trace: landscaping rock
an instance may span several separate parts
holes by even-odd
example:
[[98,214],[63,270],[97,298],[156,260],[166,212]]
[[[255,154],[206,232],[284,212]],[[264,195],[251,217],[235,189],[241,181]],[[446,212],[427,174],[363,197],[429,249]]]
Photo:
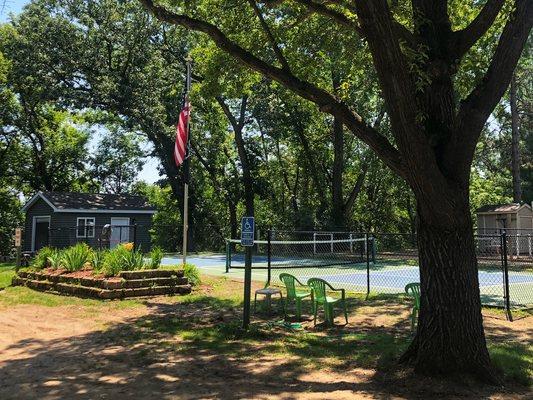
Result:
[[35,290],[46,291],[83,297],[106,299],[117,299],[131,297],[179,294],[187,294],[191,292],[191,286],[183,275],[183,271],[169,270],[145,270],[143,271],[125,271],[121,273],[124,279],[96,277],[75,277],[59,273],[52,274],[44,272],[28,272],[22,271],[12,278],[13,285],[24,285]]
[[157,278],[174,277],[172,276],[180,277],[184,277],[184,270],[142,270],[140,271],[123,271],[119,273],[119,276],[127,280],[145,279],[152,278]]

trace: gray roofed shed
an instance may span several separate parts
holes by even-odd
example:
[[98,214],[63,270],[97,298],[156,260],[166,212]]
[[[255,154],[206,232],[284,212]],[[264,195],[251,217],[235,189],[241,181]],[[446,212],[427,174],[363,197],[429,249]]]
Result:
[[[26,216],[26,220],[23,239],[24,243],[22,248],[26,251],[35,251],[44,246],[48,245],[60,248],[69,246],[79,242],[84,242],[93,247],[112,247],[119,243],[133,241],[144,251],[148,251],[151,246],[150,232],[153,215],[156,211],[143,196],[123,194],[106,194],[51,192],[38,192],[26,203],[22,209]],[[105,225],[111,225],[111,236],[102,234]]]

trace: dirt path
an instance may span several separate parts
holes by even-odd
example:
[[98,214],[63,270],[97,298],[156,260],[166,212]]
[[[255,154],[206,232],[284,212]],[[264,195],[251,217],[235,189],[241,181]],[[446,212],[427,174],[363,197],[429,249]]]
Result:
[[[157,334],[145,339],[133,327],[140,318],[148,325],[155,318],[176,318],[178,312],[187,312],[186,305],[171,304],[166,297],[147,301],[146,306],[121,309],[103,307],[96,312],[77,306],[48,307],[31,305],[23,305],[0,309],[0,399],[193,399],[426,399],[431,398],[482,399],[527,399],[529,393],[493,388],[469,389],[468,385],[456,389],[440,381],[409,376],[400,370],[382,377],[376,370],[353,367],[345,371],[326,370],[303,368],[295,357],[268,356],[236,358],[219,355],[215,350],[183,351],[179,340],[161,345]],[[372,308],[360,308],[357,314],[351,317],[350,329],[380,328],[394,325],[403,330],[408,312],[406,307],[399,305],[386,316]],[[510,337],[530,342],[533,335],[531,317],[511,324],[498,316],[489,313],[486,318],[488,336]]]

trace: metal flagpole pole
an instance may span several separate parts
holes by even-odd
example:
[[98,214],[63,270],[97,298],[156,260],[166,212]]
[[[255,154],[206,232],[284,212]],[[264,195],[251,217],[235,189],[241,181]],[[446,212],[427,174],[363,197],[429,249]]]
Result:
[[[189,124],[190,118],[190,107],[189,109],[189,115],[187,119],[187,124],[186,129],[188,136],[186,147],[186,153],[184,163],[184,201],[183,224],[183,265],[185,265],[187,260],[187,250],[188,228],[188,191],[190,172],[190,164],[188,150],[188,143],[190,139],[190,128]],[[191,83],[191,58],[187,56],[186,61],[186,67],[187,71],[186,82],[186,86],[185,105],[189,104],[189,95]]]

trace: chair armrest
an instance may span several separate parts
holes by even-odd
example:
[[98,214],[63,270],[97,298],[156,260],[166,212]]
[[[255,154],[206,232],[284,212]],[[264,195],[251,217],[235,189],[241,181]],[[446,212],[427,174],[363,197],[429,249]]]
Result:
[[304,287],[309,287],[309,286],[305,284],[300,281],[295,277],[296,278],[294,278],[297,283],[301,286]]
[[343,288],[338,289],[333,287],[333,286],[326,282],[326,284],[332,292],[333,291],[341,292],[342,299],[343,298],[345,298],[345,289]]

